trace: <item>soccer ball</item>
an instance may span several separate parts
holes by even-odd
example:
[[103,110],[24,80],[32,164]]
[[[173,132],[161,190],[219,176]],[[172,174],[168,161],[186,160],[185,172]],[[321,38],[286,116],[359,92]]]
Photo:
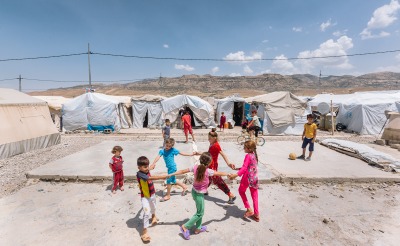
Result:
[[290,153],[289,155],[289,159],[292,160],[296,160],[296,154],[294,153]]

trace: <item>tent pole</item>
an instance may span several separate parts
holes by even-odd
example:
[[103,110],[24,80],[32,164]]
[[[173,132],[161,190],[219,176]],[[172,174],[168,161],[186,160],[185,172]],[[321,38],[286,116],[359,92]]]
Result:
[[331,116],[332,130],[332,135],[334,135],[334,124],[333,109],[333,103],[331,99]]

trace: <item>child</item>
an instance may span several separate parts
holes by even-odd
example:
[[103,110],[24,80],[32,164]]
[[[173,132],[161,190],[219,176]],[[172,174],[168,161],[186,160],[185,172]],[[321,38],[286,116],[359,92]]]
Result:
[[196,164],[188,169],[184,169],[168,175],[168,176],[173,175],[184,174],[190,172],[194,172],[194,181],[192,191],[192,197],[195,202],[196,206],[196,213],[190,220],[180,227],[181,232],[186,240],[190,240],[190,229],[195,225],[195,229],[194,233],[198,234],[207,230],[207,226],[202,226],[202,220],[204,213],[204,195],[207,191],[209,183],[209,177],[220,176],[226,176],[229,174],[221,172],[217,172],[213,170],[208,168],[209,164],[212,162],[212,158],[209,152],[204,152],[199,159],[200,164]]
[[141,193],[141,198],[143,213],[143,230],[141,235],[141,239],[145,242],[149,242],[151,239],[148,234],[147,229],[149,226],[150,212],[152,215],[151,222],[152,226],[157,224],[157,218],[155,212],[156,208],[156,204],[155,189],[152,180],[165,179],[168,175],[151,176],[149,170],[149,161],[147,157],[142,156],[137,159],[137,165],[139,170],[137,173],[137,179]]
[[191,122],[191,117],[189,113],[189,111],[186,111],[184,115],[182,116],[183,128],[186,140],[185,143],[188,143],[188,134],[190,133],[192,137],[194,143],[195,141],[194,134],[192,129]]
[[253,110],[255,111],[252,111],[252,120],[248,123],[247,127],[249,131],[251,139],[255,134],[255,137],[258,137],[258,132],[259,132],[261,128],[261,124],[257,115],[257,111]]
[[[241,182],[239,188],[239,193],[243,201],[244,205],[247,210],[244,215],[245,218],[252,217],[255,221],[259,222],[258,197],[258,174],[257,165],[258,159],[256,151],[256,143],[251,140],[247,140],[244,145],[244,150],[247,154],[245,158],[242,166],[239,170],[237,174],[230,174],[228,178],[233,179],[238,176],[242,176]],[[252,210],[247,199],[246,192],[247,188],[250,188],[251,198],[252,196],[254,210]]]
[[222,127],[222,131],[224,131],[224,127],[226,120],[226,115],[225,117],[224,112],[221,113],[220,122],[220,132]]
[[124,182],[123,163],[123,159],[121,155],[120,155],[123,150],[124,149],[120,146],[114,146],[111,152],[114,155],[109,162],[109,166],[111,170],[113,173],[113,182],[112,193],[114,194],[116,193],[116,189],[118,184],[121,191],[124,191],[123,182]]
[[[314,145],[317,133],[317,126],[313,121],[313,115],[308,113],[307,117],[307,121],[308,121],[304,126],[304,130],[302,136],[303,143],[302,146],[303,150],[302,155],[297,157],[299,159],[303,159],[306,161],[311,161],[312,154],[314,150]],[[305,159],[306,148],[309,143],[309,156]]]
[[[230,163],[228,158],[222,150],[218,142],[218,136],[217,132],[209,132],[208,137],[208,138],[210,145],[208,152],[211,154],[213,162],[210,164],[210,168],[215,171],[218,171],[218,157],[220,153],[228,166],[233,169],[236,168],[234,164]],[[233,193],[231,193],[229,188],[221,177],[217,176],[212,176],[209,184],[213,183],[229,197],[228,204],[234,204],[236,197]],[[196,154],[202,154],[197,152]],[[208,195],[208,193],[205,194]]]
[[[177,171],[176,162],[175,164],[174,156],[178,155],[179,154],[185,156],[193,156],[193,152],[192,154],[188,154],[180,152],[180,151],[173,147],[176,141],[172,138],[170,138],[165,141],[165,148],[159,151],[159,154],[155,159],[150,167],[150,170],[153,170],[160,157],[163,156],[164,160],[165,163],[168,170],[168,174],[173,173]],[[182,196],[186,195],[187,190],[187,186],[181,182],[177,181],[175,176],[172,176],[167,179],[167,193],[164,197],[160,199],[160,202],[168,201],[170,198],[170,194],[172,186],[172,184],[176,184],[181,187],[182,187],[183,191],[182,192]]]
[[170,138],[170,120],[168,119],[165,120],[165,125],[162,129],[162,133],[164,141],[163,146],[164,148],[165,146],[165,141]]

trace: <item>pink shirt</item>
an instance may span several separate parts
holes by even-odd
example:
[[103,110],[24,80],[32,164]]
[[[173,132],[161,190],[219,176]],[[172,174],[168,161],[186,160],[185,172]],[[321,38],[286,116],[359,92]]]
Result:
[[198,193],[207,193],[207,190],[209,182],[209,177],[214,175],[214,170],[208,168],[206,169],[204,177],[202,181],[196,181],[196,179],[197,169],[198,165],[194,165],[189,168],[190,171],[194,173],[194,178],[193,189]]
[[258,175],[257,160],[254,153],[248,153],[245,157],[244,162],[241,168],[238,172],[238,176],[242,176],[241,183],[241,184],[252,187],[253,188],[258,188]]

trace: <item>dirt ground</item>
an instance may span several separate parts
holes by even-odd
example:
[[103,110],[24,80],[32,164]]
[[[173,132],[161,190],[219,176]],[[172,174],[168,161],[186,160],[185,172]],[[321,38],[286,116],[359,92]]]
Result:
[[[232,206],[226,203],[227,198],[221,191],[210,188],[210,195],[206,197],[206,208],[203,224],[209,228],[206,233],[191,236],[190,245],[397,245],[400,240],[400,196],[398,184],[276,184],[263,184],[259,191],[261,222],[242,219],[244,208],[240,196]],[[76,183],[56,183],[29,181],[28,185],[16,193],[0,199],[0,245],[129,245],[142,244],[139,234],[142,224],[140,196],[136,184],[126,184],[127,189],[123,192],[118,191],[116,195],[111,195],[109,183],[80,184]],[[160,220],[160,224],[149,229],[153,245],[188,245],[179,232],[179,225],[187,221],[195,212],[195,205],[190,194],[184,196],[175,192],[170,201],[157,203],[157,215]],[[156,184],[157,196],[161,195],[162,184]],[[237,194],[238,184],[231,185],[233,192]]]

